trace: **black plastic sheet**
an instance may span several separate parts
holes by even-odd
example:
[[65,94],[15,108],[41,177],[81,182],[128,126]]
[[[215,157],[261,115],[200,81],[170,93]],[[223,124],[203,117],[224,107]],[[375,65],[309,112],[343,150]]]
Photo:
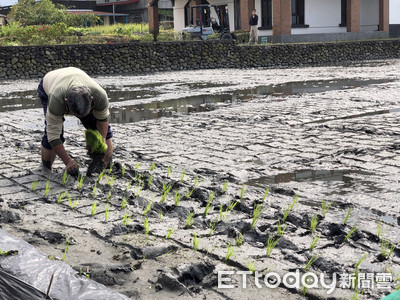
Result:
[[49,260],[46,255],[37,250],[36,248],[23,240],[12,235],[1,229],[0,230],[0,249],[3,251],[18,250],[18,254],[10,256],[0,256],[0,300],[30,299],[45,299],[44,296],[49,286],[52,275],[54,276],[49,295],[54,300],[121,300],[129,299],[128,297],[112,291],[108,289],[103,285],[81,276],[76,276],[76,271],[64,262]]

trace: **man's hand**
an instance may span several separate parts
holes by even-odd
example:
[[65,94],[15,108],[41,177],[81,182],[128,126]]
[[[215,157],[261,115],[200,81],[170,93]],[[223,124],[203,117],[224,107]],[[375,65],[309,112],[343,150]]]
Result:
[[77,170],[78,171],[79,169],[78,164],[71,158],[67,164],[66,165],[67,172],[70,173],[70,172],[73,173],[73,170]]

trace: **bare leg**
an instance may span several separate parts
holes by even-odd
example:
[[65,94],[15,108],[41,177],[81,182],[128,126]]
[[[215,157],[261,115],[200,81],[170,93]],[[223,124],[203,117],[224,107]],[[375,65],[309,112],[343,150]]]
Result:
[[56,157],[56,153],[52,150],[45,149],[42,145],[41,150],[41,154],[43,166],[51,170]]
[[106,140],[107,148],[107,149],[104,156],[104,163],[105,161],[106,165],[108,165],[113,152],[113,147],[112,138]]

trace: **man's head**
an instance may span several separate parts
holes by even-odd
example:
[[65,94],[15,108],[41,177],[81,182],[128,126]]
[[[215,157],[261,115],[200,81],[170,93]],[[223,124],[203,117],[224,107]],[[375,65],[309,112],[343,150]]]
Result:
[[91,93],[90,89],[84,86],[81,86],[77,87],[72,87],[67,93],[66,97],[66,101],[70,111],[76,116],[79,117],[83,117],[89,114],[92,100]]
[[251,13],[254,15],[256,14],[256,9],[252,9]]

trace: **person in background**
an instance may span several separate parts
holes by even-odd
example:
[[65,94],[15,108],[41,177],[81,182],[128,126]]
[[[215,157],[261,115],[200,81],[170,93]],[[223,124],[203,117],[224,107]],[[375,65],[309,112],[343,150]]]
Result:
[[257,30],[258,26],[258,17],[254,8],[251,13],[252,13],[250,17],[249,24],[249,29],[250,33],[249,44],[256,43],[258,42]]

